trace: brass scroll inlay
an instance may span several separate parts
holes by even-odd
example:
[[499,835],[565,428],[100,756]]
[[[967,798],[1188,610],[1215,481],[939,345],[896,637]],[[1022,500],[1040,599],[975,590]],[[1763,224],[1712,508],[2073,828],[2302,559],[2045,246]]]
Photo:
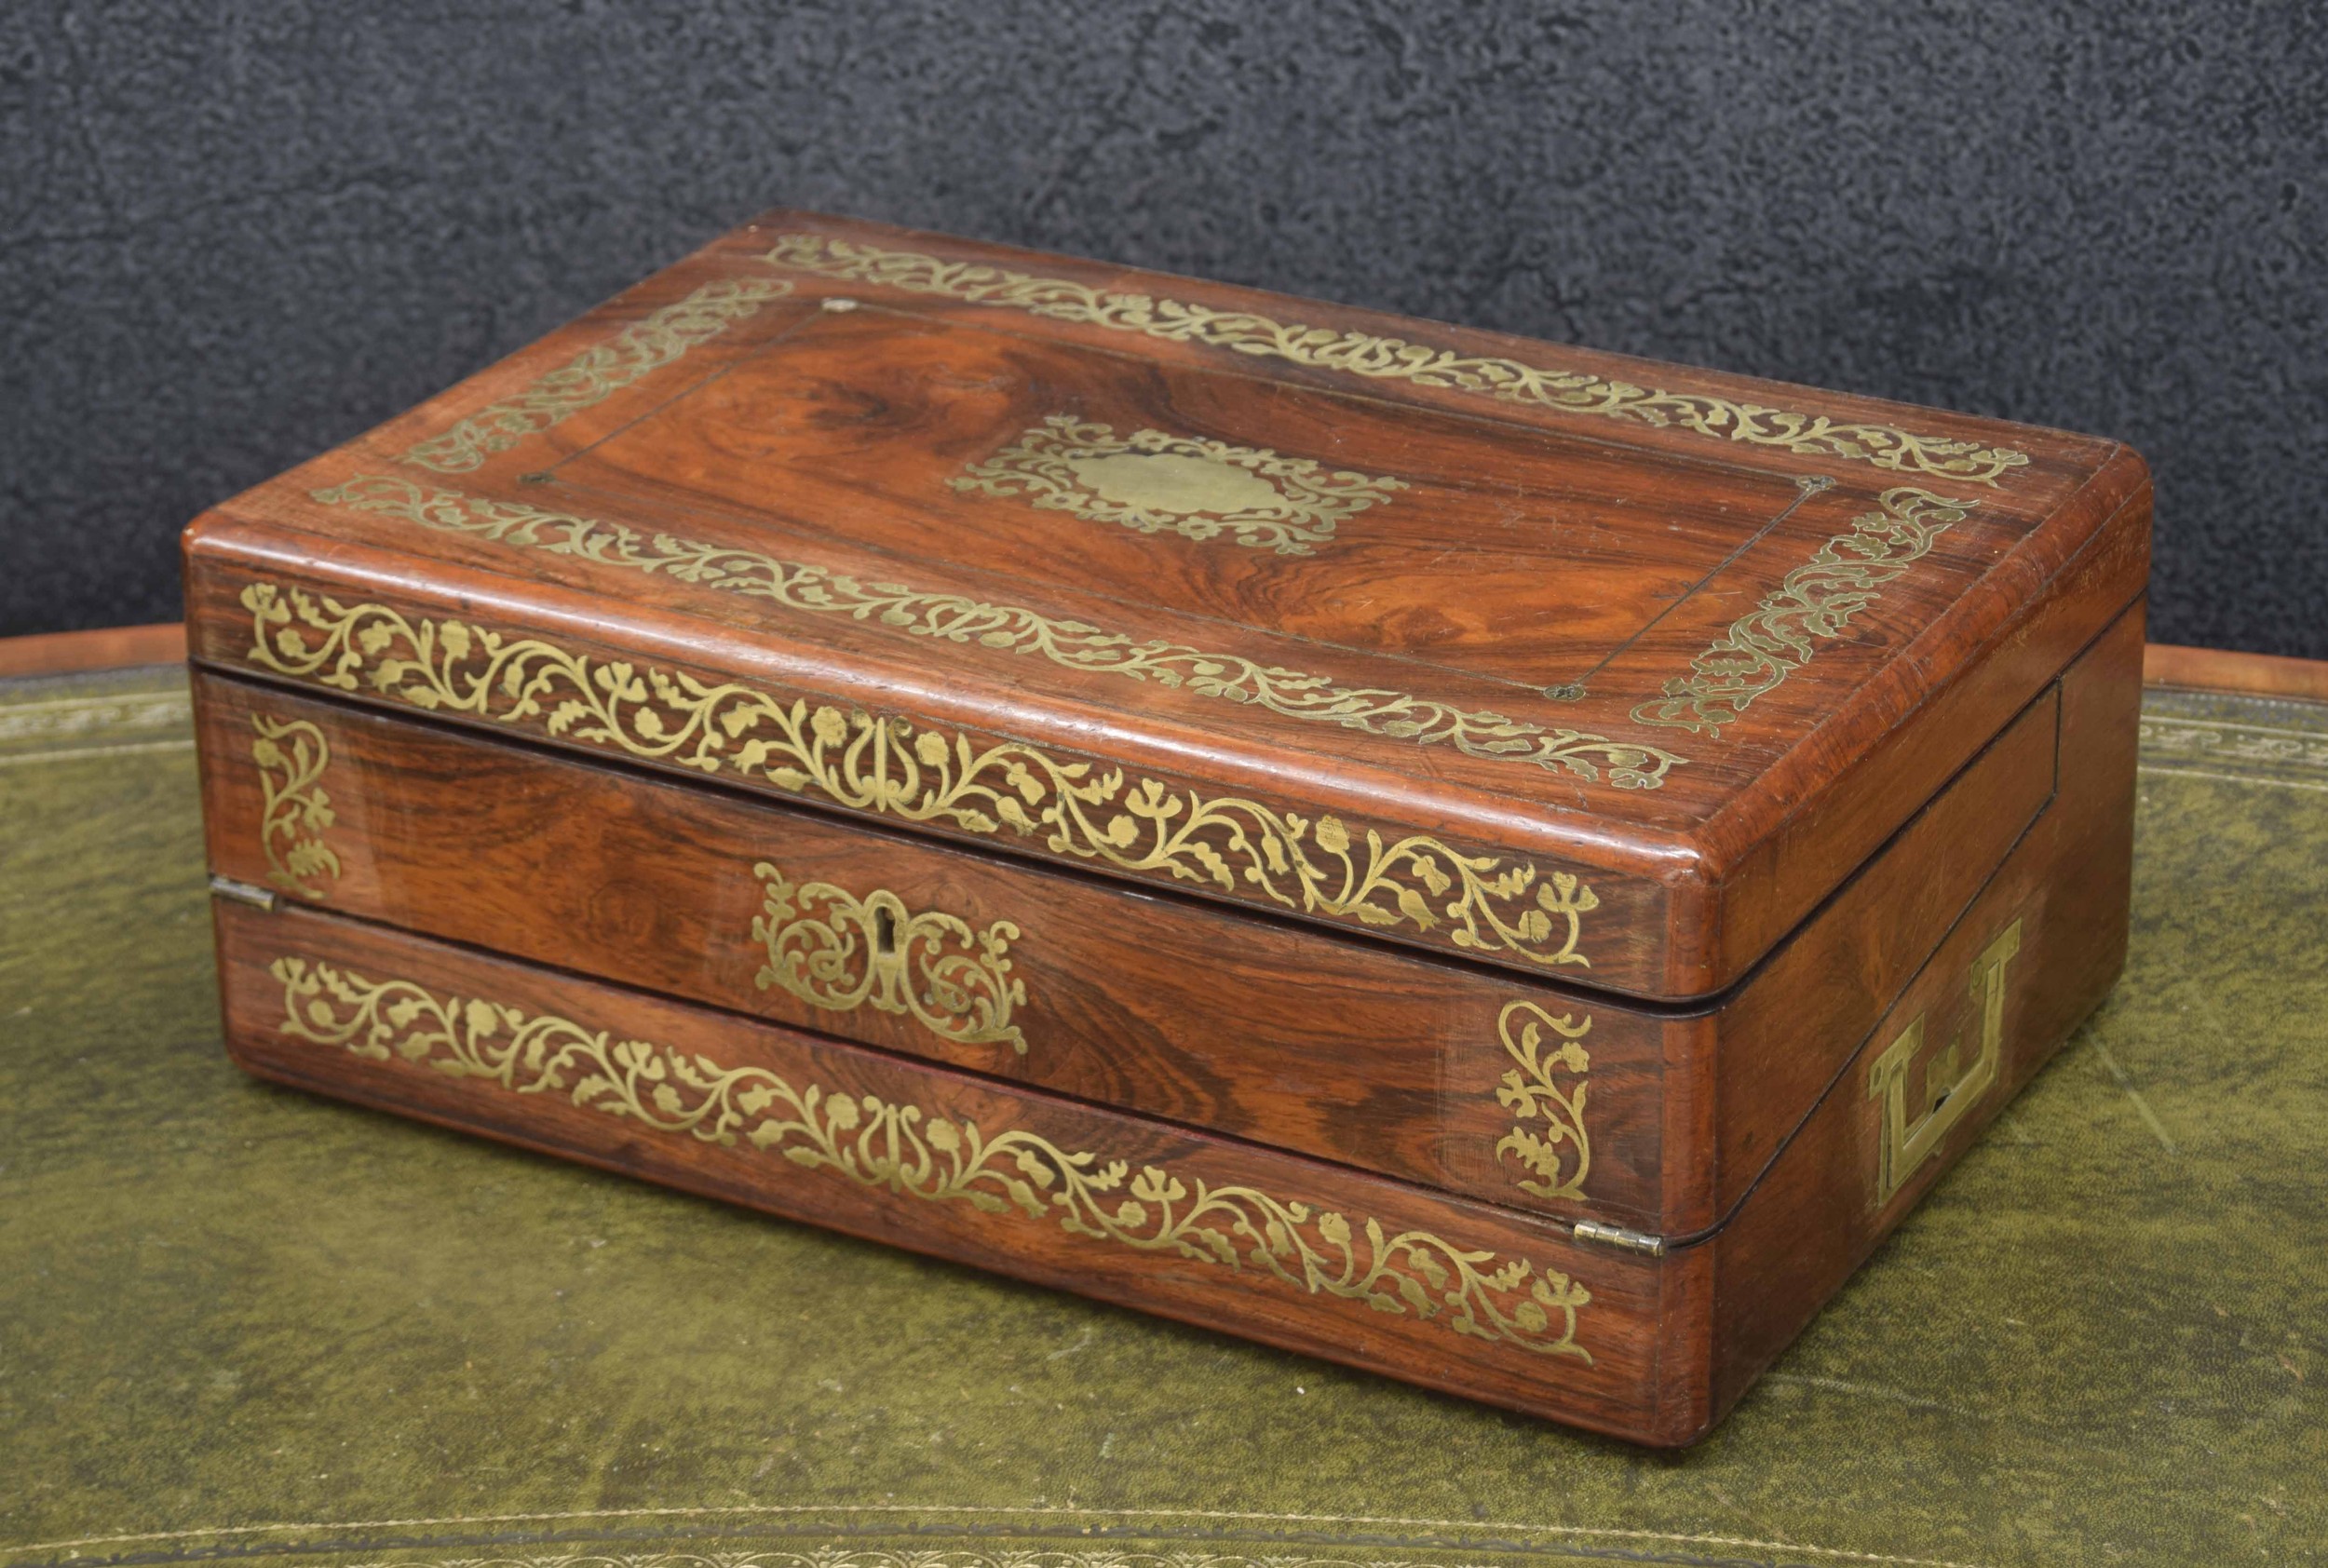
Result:
[[1282,456],[1275,452],[1142,429],[1121,437],[1108,425],[1056,414],[950,482],[955,490],[1024,498],[1035,507],[1149,534],[1169,532],[1201,543],[1229,533],[1239,546],[1305,556],[1333,538],[1337,523],[1406,489],[1404,480],[1326,468],[1317,462]]
[[1578,945],[1583,916],[1599,906],[1597,895],[1575,875],[1458,851],[1428,835],[1357,834],[1333,815],[1306,816],[1232,796],[1211,797],[1086,761],[1061,761],[1025,743],[980,741],[887,717],[620,660],[595,660],[536,638],[513,637],[454,620],[411,619],[383,603],[357,604],[254,582],[240,596],[253,621],[249,660],[277,673],[350,692],[361,689],[426,710],[468,716],[714,775],[728,771],[788,792],[819,794],[845,807],[991,837],[1008,832],[1057,857],[1103,863],[1124,872],[1208,885],[1221,893],[1376,927],[1406,927],[1470,952],[1508,952],[1538,966],[1590,966]]
[[424,527],[632,570],[758,599],[798,613],[846,616],[920,637],[1043,658],[1069,669],[1098,671],[1187,691],[1286,717],[1421,745],[1448,745],[1469,756],[1530,764],[1623,789],[1657,789],[1683,758],[1656,747],[1567,728],[1550,728],[1486,710],[1469,710],[1401,692],[1341,685],[1329,676],[1268,666],[1238,656],[1108,630],[1019,606],[855,578],[821,568],[659,533],[648,535],[622,524],[417,485],[399,477],[366,476],[313,493],[317,501],[392,516]]
[[1919,1012],[1872,1063],[1867,1097],[1879,1103],[1876,1207],[1888,1202],[1998,1079],[2004,1038],[2005,973],[2021,944],[2022,922],[2016,919],[1977,957],[1969,981],[1971,1007],[1980,1031],[1980,1050],[1969,1067],[1962,1063],[1963,1030],[1924,1065],[1922,1096],[1912,1118],[1907,1083],[1909,1069],[1922,1049],[1927,1014]]
[[1912,433],[1895,426],[1778,409],[1707,395],[1638,386],[1581,372],[1546,369],[1502,357],[1468,355],[1422,344],[1324,327],[1280,323],[1260,315],[1144,295],[1107,292],[1083,284],[805,233],[780,235],[763,260],[778,267],[1171,341],[1195,344],[1379,380],[1456,390],[1501,400],[1689,431],[1731,442],[1773,448],[1799,455],[1862,461],[1881,469],[1987,485],[2031,460],[2017,450]]
[[482,998],[442,997],[413,980],[372,981],[331,965],[285,955],[269,966],[283,990],[283,1034],[378,1061],[396,1060],[458,1078],[481,1078],[521,1095],[560,1096],[579,1107],[726,1147],[739,1144],[909,1200],[968,1205],[991,1217],[1054,1218],[1065,1232],[1093,1241],[1265,1276],[1308,1295],[1326,1294],[1540,1354],[1592,1358],[1574,1339],[1577,1314],[1591,1295],[1563,1273],[1455,1244],[1425,1231],[1388,1232],[1380,1223],[1238,1185],[1216,1186],[1162,1167],[1065,1150],[1039,1134],[1013,1128],[989,1136],[973,1121],[939,1115],[917,1104],[800,1087],[764,1067],[726,1068],[702,1055],[629,1039]]
[[402,461],[443,473],[478,468],[489,454],[504,451],[615,394],[792,291],[790,282],[739,279],[711,282],[623,330],[611,342],[589,348],[564,366],[539,378],[512,398],[483,408],[440,434],[420,441],[402,454]]
[[[1499,1038],[1516,1068],[1506,1072],[1496,1091],[1497,1101],[1518,1119],[1495,1148],[1499,1160],[1510,1155],[1530,1173],[1514,1181],[1518,1188],[1544,1198],[1580,1198],[1590,1164],[1590,1144],[1584,1119],[1590,1057],[1582,1043],[1590,1027],[1590,1017],[1555,1016],[1530,1001],[1513,1001],[1504,1007],[1498,1019]],[[1545,1050],[1546,1030],[1560,1039],[1557,1049]]]
[[753,868],[764,885],[764,907],[751,925],[752,939],[764,944],[767,960],[754,979],[761,989],[776,986],[818,1007],[843,1012],[869,1004],[878,1011],[906,1014],[944,1039],[964,1044],[1008,1042],[1021,1056],[1028,1050],[1022,1032],[1010,1021],[1013,1007],[1027,1000],[1022,981],[1011,977],[1008,945],[1021,934],[1016,925],[1004,920],[978,932],[958,917],[939,911],[911,912],[895,893],[881,888],[861,899],[831,883],[792,884],[777,867],[763,861]]
[[1878,590],[1929,553],[1939,535],[1969,515],[1977,502],[1946,499],[1915,488],[1886,490],[1878,499],[1879,510],[1854,518],[1850,532],[1832,538],[1693,660],[1693,675],[1668,680],[1663,697],[1646,700],[1632,710],[1635,721],[1713,735],[1813,658],[1816,642],[1842,637],[1853,616],[1881,597]]
[[251,755],[261,780],[260,842],[268,868],[268,881],[277,887],[316,900],[324,897],[317,879],[337,879],[343,869],[338,856],[320,836],[336,822],[329,795],[318,782],[331,759],[324,733],[310,721],[286,721],[254,713]]

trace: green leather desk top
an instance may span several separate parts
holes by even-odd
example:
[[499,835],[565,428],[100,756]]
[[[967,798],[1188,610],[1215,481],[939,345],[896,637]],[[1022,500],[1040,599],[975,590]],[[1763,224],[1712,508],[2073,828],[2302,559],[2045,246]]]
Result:
[[2292,1562],[2328,1554],[2328,708],[2154,692],[2145,731],[2133,956],[2115,997],[1706,1444],[1658,1457],[1374,1379],[256,1084],[219,1052],[184,687],[170,670],[0,685],[0,1568],[57,1561],[565,1565],[569,1568],[1167,1568],[1527,1561],[2030,1564]]

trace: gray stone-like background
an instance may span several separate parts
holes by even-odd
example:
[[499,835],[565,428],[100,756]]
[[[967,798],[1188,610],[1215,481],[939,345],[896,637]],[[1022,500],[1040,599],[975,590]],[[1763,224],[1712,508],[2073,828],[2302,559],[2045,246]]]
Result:
[[199,509],[439,390],[767,205],[807,206],[2118,437],[2150,457],[2159,491],[2155,639],[2328,657],[2328,7],[2313,4],[1901,4],[1184,3],[781,5],[708,0],[162,6],[147,0],[14,0],[0,17],[0,635],[174,616],[176,529]]

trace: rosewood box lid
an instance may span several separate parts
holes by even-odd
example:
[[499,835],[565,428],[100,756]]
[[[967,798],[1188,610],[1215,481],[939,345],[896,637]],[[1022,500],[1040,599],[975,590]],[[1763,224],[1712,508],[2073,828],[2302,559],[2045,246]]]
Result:
[[1843,883],[2144,588],[2150,488],[2140,458],[2115,443],[862,223],[773,212],[436,399],[214,511],[188,535],[196,656],[251,675],[283,677],[1079,869],[1640,996],[1691,999],[1731,984]]

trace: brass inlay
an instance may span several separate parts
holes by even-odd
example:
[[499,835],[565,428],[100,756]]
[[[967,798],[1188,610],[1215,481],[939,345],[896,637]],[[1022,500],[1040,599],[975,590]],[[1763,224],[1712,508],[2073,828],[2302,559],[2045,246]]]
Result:
[[699,1054],[610,1035],[564,1019],[480,998],[441,997],[413,980],[372,981],[327,964],[284,955],[269,970],[284,989],[282,1034],[379,1061],[394,1059],[454,1077],[485,1079],[519,1094],[550,1095],[661,1132],[780,1155],[793,1165],[919,1201],[966,1204],[987,1215],[1056,1219],[1064,1231],[1089,1240],[1264,1275],[1309,1295],[1327,1294],[1529,1351],[1592,1359],[1575,1340],[1577,1315],[1591,1294],[1561,1272],[1454,1244],[1425,1231],[1387,1232],[1382,1223],[1237,1185],[1216,1187],[1152,1164],[1133,1173],[1127,1160],[1062,1148],[1037,1133],[1013,1129],[988,1135],[975,1122],[939,1115],[918,1104],[801,1087],[763,1067],[726,1068]]
[[1922,1096],[1914,1117],[1910,1118],[1907,1074],[1922,1047],[1927,1014],[1919,1012],[1872,1063],[1867,1098],[1879,1102],[1876,1207],[1886,1205],[1936,1151],[1947,1135],[1996,1082],[2001,1063],[2004,1034],[2005,970],[2020,948],[2023,923],[2017,918],[1977,957],[1969,982],[1970,1003],[1980,1029],[1980,1052],[1969,1067],[1962,1065],[1963,1030],[1924,1065]]
[[1272,451],[1140,429],[1119,438],[1110,426],[1055,414],[951,482],[954,490],[1024,498],[1035,507],[1149,534],[1171,532],[1195,541],[1210,541],[1228,532],[1238,545],[1290,555],[1310,555],[1313,546],[1332,541],[1339,522],[1406,488],[1403,480],[1325,468],[1314,461],[1284,457]]
[[381,513],[426,527],[670,577],[692,585],[754,597],[802,613],[847,616],[914,636],[1042,657],[1067,669],[1098,671],[1189,691],[1277,714],[1422,745],[1446,744],[1471,757],[1527,764],[1620,788],[1656,789],[1684,758],[1654,747],[1568,728],[1550,728],[1487,710],[1469,710],[1395,691],[1338,685],[1332,677],[1262,665],[1242,656],[1111,631],[1025,608],[857,578],[743,549],[715,546],[659,533],[648,536],[626,525],[416,485],[399,477],[364,476],[312,494],[318,502]]
[[[1591,1017],[1554,1016],[1532,1002],[1513,1001],[1504,1007],[1498,1019],[1499,1038],[1517,1068],[1506,1072],[1496,1093],[1499,1102],[1518,1119],[1496,1146],[1496,1156],[1514,1156],[1531,1175],[1514,1179],[1518,1188],[1544,1198],[1579,1198],[1590,1163],[1590,1145],[1584,1120],[1590,1057],[1581,1042],[1590,1028]],[[1543,1035],[1547,1028],[1560,1038],[1559,1048],[1546,1052]],[[1564,1084],[1554,1076],[1555,1068],[1566,1075]],[[1516,1021],[1522,1026],[1516,1039],[1512,1029]],[[1528,1124],[1541,1122],[1541,1130]]]
[[1003,920],[980,932],[956,916],[938,911],[912,912],[896,894],[882,888],[860,899],[831,883],[792,884],[776,866],[763,862],[753,868],[765,885],[764,911],[752,921],[751,937],[765,947],[767,962],[754,977],[761,990],[774,985],[818,1007],[843,1012],[869,1004],[881,1012],[911,1014],[922,1026],[947,1040],[967,1044],[1008,1042],[1021,1056],[1028,1051],[1023,1034],[1010,1020],[1013,1007],[1026,1001],[1023,983],[1009,976],[1008,944],[1021,934],[1017,926]]
[[1646,388],[1575,371],[1550,370],[1499,357],[1466,355],[1427,345],[1305,324],[1283,324],[1259,315],[1137,294],[1108,293],[1083,284],[807,234],[786,234],[763,259],[776,266],[1170,341],[1190,343],[1374,379],[1463,391],[1503,400],[1685,430],[1727,441],[1776,448],[1799,455],[1864,461],[1878,468],[1988,485],[2031,460],[2021,451],[1912,433],[1888,425],[1850,422],[1699,394]]
[[1083,761],[1061,762],[1024,743],[980,742],[890,718],[617,660],[597,661],[536,638],[515,638],[457,621],[409,620],[396,610],[251,583],[240,598],[253,617],[250,660],[273,671],[347,692],[362,688],[426,710],[463,714],[714,774],[729,769],[792,793],[818,792],[846,808],[945,825],[968,833],[1035,839],[1048,853],[1211,885],[1222,892],[1379,927],[1406,926],[1472,952],[1510,952],[1540,966],[1590,966],[1577,948],[1582,916],[1599,906],[1597,896],[1575,875],[1461,853],[1428,835],[1388,841],[1367,829],[1362,858],[1354,855],[1352,831],[1331,814],[1313,818],[1236,797],[1208,797]]
[[1881,597],[1878,591],[1927,554],[1941,533],[1967,517],[1978,503],[1946,499],[1921,490],[1902,487],[1883,492],[1877,510],[1853,519],[1851,532],[1834,536],[1693,660],[1693,675],[1667,680],[1664,697],[1646,700],[1631,710],[1635,721],[1712,735],[1811,660],[1817,642],[1841,637],[1854,615]]
[[596,404],[757,312],[764,305],[792,292],[791,282],[736,279],[711,282],[626,328],[610,342],[591,347],[562,367],[546,374],[509,399],[492,404],[403,453],[401,461],[444,473],[478,468],[487,457]]
[[285,721],[254,713],[251,754],[262,782],[260,838],[272,885],[312,899],[321,899],[324,892],[313,884],[317,878],[337,879],[342,870],[339,857],[319,836],[336,821],[328,792],[318,783],[331,757],[322,731],[310,721]]

